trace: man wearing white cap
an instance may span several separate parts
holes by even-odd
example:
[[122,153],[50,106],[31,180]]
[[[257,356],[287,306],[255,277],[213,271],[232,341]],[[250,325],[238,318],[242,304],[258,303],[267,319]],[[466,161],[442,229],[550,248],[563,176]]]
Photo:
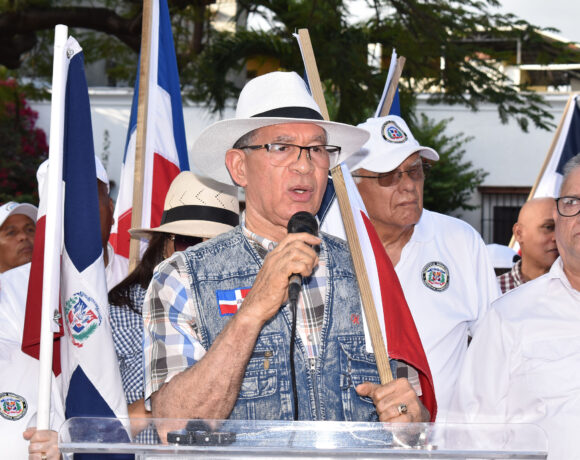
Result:
[[24,203],[8,202],[0,207],[0,273],[27,263],[31,261],[36,225],[37,208],[30,204]]
[[[372,222],[395,268],[422,341],[433,377],[438,408],[437,421],[444,420],[468,343],[468,336],[473,334],[479,321],[484,315],[491,301],[499,295],[495,274],[485,246],[479,234],[463,221],[423,209],[423,185],[429,165],[424,160],[435,161],[440,158],[432,148],[419,146],[402,117],[392,116],[372,118],[357,126],[370,133],[370,139],[360,151],[346,160]],[[342,223],[329,219],[323,226],[328,232],[344,238]]]
[[[220,121],[206,129],[195,142],[192,153],[196,167],[213,179],[245,187],[246,205],[241,224],[231,231],[173,256],[158,266],[144,303],[145,343],[145,398],[151,402],[154,417],[260,419],[426,421],[430,417],[405,378],[380,386],[374,356],[365,352],[364,331],[360,321],[361,307],[351,258],[345,242],[321,233],[320,238],[305,232],[288,234],[288,220],[300,210],[314,215],[320,206],[326,185],[329,168],[361,147],[369,135],[362,130],[348,125],[324,121],[303,80],[295,73],[273,72],[249,81],[240,94],[235,119]],[[289,277],[294,274],[302,275],[302,287],[294,316],[288,304]],[[297,319],[296,334],[292,334],[292,316]]]

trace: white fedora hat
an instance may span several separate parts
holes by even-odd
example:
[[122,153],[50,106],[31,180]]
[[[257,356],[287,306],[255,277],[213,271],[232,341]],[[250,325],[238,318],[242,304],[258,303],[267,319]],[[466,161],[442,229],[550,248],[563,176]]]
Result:
[[341,162],[361,147],[369,137],[368,133],[353,126],[336,122],[324,121],[318,106],[309,92],[303,79],[294,72],[272,72],[250,80],[241,91],[238,101],[235,118],[217,122],[205,129],[194,143],[191,156],[196,167],[206,175],[222,183],[234,184],[225,165],[225,152],[232,148],[236,141],[246,134],[256,129],[276,124],[291,123],[314,123],[326,130],[328,144],[342,147],[338,161]]
[[383,173],[393,171],[407,158],[411,155],[418,152],[421,157],[435,161],[439,159],[437,152],[431,148],[421,146],[413,136],[405,121],[399,116],[391,115],[383,117],[371,118],[357,126],[367,131],[370,135],[368,142],[345,162],[351,172],[361,168],[378,173]]
[[28,217],[34,222],[36,223],[38,210],[36,206],[26,203],[19,203],[10,201],[0,206],[0,225],[1,227],[7,218],[13,215],[20,214],[24,215]]
[[139,228],[130,230],[130,234],[144,238],[149,238],[153,232],[159,232],[205,238],[211,238],[228,231],[235,227],[239,222],[239,202],[237,196],[237,189],[233,186],[217,182],[208,178],[199,177],[189,171],[183,171],[172,182],[165,199],[164,209],[160,226],[149,229]]

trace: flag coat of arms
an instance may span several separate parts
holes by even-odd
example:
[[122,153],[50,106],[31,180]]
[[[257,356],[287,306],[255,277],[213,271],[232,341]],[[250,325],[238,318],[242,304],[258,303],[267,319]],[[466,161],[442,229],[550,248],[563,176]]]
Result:
[[[153,15],[149,66],[148,99],[146,138],[144,158],[143,206],[141,228],[156,227],[160,225],[165,196],[173,179],[182,171],[189,169],[180,86],[170,19],[166,0],[152,0]],[[127,231],[131,228],[137,121],[139,79],[137,78],[134,92],[128,132],[123,163],[121,171],[120,186],[114,213],[115,222],[111,232],[110,240],[116,253],[129,258],[130,235]]]
[[[56,218],[62,237],[63,247],[55,247],[54,251],[62,255],[60,261],[60,276],[53,277],[60,285],[61,330],[65,337],[55,341],[54,356],[60,358],[62,368],[61,389],[67,418],[79,416],[127,417],[127,408],[111,332],[108,314],[108,301],[101,235],[97,182],[88,91],[84,71],[84,61],[81,48],[74,38],[70,37],[66,43],[62,58],[66,63],[64,90],[64,124],[62,144],[62,185],[64,189],[64,202]],[[29,318],[40,318],[40,304],[33,298],[28,298],[23,350],[33,355],[35,337],[41,337],[34,324],[28,323]],[[28,291],[41,292],[45,290],[41,246],[35,246]],[[39,224],[44,219],[49,199],[48,190],[44,185],[40,203]],[[43,242],[43,226],[39,225],[34,243]],[[58,373],[53,360],[53,370]],[[53,331],[60,329],[55,325]]]

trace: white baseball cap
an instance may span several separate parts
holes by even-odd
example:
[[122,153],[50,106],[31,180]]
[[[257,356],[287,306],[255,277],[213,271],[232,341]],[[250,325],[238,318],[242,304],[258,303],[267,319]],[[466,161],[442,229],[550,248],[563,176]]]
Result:
[[393,171],[411,155],[418,152],[421,157],[431,160],[436,161],[440,158],[436,151],[428,147],[422,147],[413,136],[405,121],[400,116],[391,115],[383,117],[371,118],[357,126],[370,133],[370,138],[361,149],[345,161],[351,172],[361,168],[378,173],[383,173]]
[[0,207],[0,227],[2,226],[6,219],[12,215],[19,214],[29,217],[32,221],[36,223],[37,215],[38,210],[36,206],[26,203],[19,203],[10,201],[6,203]]

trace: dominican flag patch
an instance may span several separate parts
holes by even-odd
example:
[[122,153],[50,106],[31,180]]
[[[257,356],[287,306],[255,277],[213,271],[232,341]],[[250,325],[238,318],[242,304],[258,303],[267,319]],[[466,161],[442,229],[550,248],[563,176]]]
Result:
[[241,305],[244,299],[249,292],[252,287],[245,287],[243,288],[234,289],[230,290],[217,290],[216,294],[219,310],[221,316],[230,316],[235,314]]

